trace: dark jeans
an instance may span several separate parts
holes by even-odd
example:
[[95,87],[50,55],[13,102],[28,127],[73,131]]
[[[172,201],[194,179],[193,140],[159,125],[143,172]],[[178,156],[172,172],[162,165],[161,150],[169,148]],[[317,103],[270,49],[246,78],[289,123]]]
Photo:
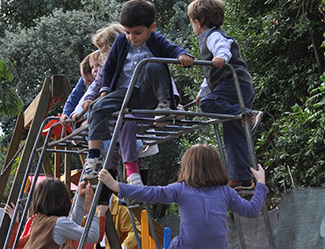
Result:
[[[132,94],[128,107],[139,109],[153,109],[158,105],[159,101],[173,98],[170,74],[166,65],[159,63],[148,63],[143,67],[138,79],[137,84],[141,87],[137,88],[134,88]],[[111,131],[109,128],[109,120],[108,118],[112,113],[120,110],[127,90],[128,89],[118,89],[108,94],[96,102],[91,112],[89,123],[89,140],[106,140],[111,138]],[[136,122],[128,121],[123,124],[123,125],[119,135],[119,140],[123,162],[130,161],[137,161],[136,132],[137,126]]]
[[[140,109],[154,109],[161,100],[173,98],[171,80],[168,70],[163,63],[150,63],[145,65],[143,69],[145,71],[138,80],[140,87],[134,89],[128,107]],[[105,140],[111,138],[111,133],[109,129],[109,123],[108,118],[112,113],[120,110],[127,90],[128,89],[118,89],[108,94],[95,103],[90,115],[89,126],[89,140]]]
[[[235,120],[233,121],[223,122],[223,136],[228,165],[227,166],[229,176],[231,180],[248,180],[252,179],[252,175],[250,168],[249,152],[245,132],[240,120]],[[220,83],[216,89],[201,100],[200,106],[203,112],[234,115],[240,114],[241,112],[235,87],[233,80],[228,80]],[[243,97],[247,113],[250,114],[253,101],[255,94],[252,85],[246,82],[240,82]]]

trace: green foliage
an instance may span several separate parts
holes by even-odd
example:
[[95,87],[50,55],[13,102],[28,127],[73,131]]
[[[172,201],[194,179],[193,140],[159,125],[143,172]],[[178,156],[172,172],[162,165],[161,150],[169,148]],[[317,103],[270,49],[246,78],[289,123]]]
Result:
[[[308,97],[303,105],[294,105],[291,112],[284,113],[283,120],[275,122],[269,133],[278,133],[277,139],[274,140],[272,150],[265,151],[264,156],[269,156],[270,151],[276,156],[273,159],[267,162],[272,177],[271,181],[278,183],[276,187],[284,187],[284,179],[287,183],[291,183],[288,172],[288,167],[290,167],[294,182],[295,187],[311,187],[324,186],[324,180],[325,176],[323,172],[325,168],[323,151],[325,147],[324,143],[325,113],[324,109],[325,101],[325,88],[323,85],[311,91],[310,97]],[[262,138],[259,144],[266,142]]]
[[323,144],[323,127],[322,122],[323,115],[321,110],[323,94],[319,72],[324,69],[324,51],[320,46],[323,39],[319,37],[324,33],[325,26],[322,21],[324,14],[319,11],[319,1],[245,1],[226,1],[226,17],[224,28],[229,36],[234,38],[240,45],[242,56],[248,65],[253,80],[253,84],[256,94],[253,109],[264,110],[263,119],[255,138],[257,159],[266,169],[268,184],[271,190],[270,206],[276,204],[285,187],[292,186],[288,168],[290,168],[296,187],[322,186],[324,176],[321,172],[323,165],[324,157],[322,152]]
[[51,14],[55,8],[62,8],[64,11],[76,9],[81,9],[81,4],[80,0],[43,0],[31,0],[27,1],[23,0],[14,0],[10,1],[1,1],[0,15],[2,18],[0,19],[1,27],[0,32],[0,36],[4,35],[4,30],[8,30],[12,31],[19,25],[23,27],[28,28],[35,26],[38,20],[43,16]]
[[173,182],[177,181],[177,175],[180,165],[181,157],[184,151],[183,150],[181,142],[179,138],[175,138],[177,139],[170,140],[166,142],[159,145],[159,153],[153,156],[148,157],[144,158],[144,162],[148,165],[149,169],[149,185],[166,185]]
[[22,107],[22,103],[14,88],[10,85],[13,80],[13,75],[9,72],[8,67],[8,62],[2,59],[0,59],[0,113],[2,113],[2,115],[7,117],[19,115],[20,112]]
[[[57,10],[50,16],[42,17],[35,27],[27,29],[18,28],[13,32],[6,32],[5,38],[0,38],[0,54],[5,57],[12,63],[16,62],[15,72],[15,76],[10,85],[21,98],[23,104],[23,110],[32,102],[41,89],[45,77],[50,77],[54,74],[67,74],[71,84],[73,87],[80,77],[79,64],[84,57],[94,49],[90,37],[98,28],[104,26],[104,24],[96,21],[91,17],[85,16],[84,12],[76,11],[64,12],[61,10]],[[10,131],[14,126],[11,119],[7,120],[1,115],[0,121],[4,126],[4,132],[10,135]]]
[[[1,203],[2,208],[7,201],[9,193],[13,183],[16,172],[17,167],[20,159],[20,155],[18,155],[12,163],[9,174],[8,181],[5,188],[3,200],[2,198]],[[1,178],[4,173],[9,170],[9,167],[6,167],[9,165],[4,165],[8,148],[5,146],[0,146],[0,181],[2,181],[2,179]],[[2,143],[2,141],[4,138],[4,136],[1,137],[1,133],[0,135],[0,143]],[[23,143],[22,141],[21,144]]]

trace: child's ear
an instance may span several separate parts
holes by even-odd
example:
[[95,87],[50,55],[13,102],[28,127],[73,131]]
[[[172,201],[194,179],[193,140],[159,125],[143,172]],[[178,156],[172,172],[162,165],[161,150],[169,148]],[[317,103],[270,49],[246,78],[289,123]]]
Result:
[[150,26],[149,28],[150,32],[153,32],[156,26],[156,22],[153,22]]
[[200,21],[197,19],[193,20],[198,24],[199,28],[202,26]]

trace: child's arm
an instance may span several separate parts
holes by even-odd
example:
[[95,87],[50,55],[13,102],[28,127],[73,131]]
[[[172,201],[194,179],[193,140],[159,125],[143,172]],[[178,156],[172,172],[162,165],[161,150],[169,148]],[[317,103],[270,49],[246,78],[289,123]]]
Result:
[[98,176],[98,180],[103,182],[107,187],[115,192],[120,192],[120,188],[119,184],[111,175],[106,169],[102,169],[99,173]]
[[220,68],[225,64],[223,63],[230,61],[231,57],[232,57],[231,48],[231,44],[233,43],[233,39],[230,39],[225,37],[218,32],[212,32],[207,39],[207,46],[210,52],[212,53],[214,58],[212,60],[214,67]]
[[78,195],[76,199],[75,205],[73,207],[71,214],[71,219],[78,224],[81,225],[83,221],[84,214],[88,212],[91,204],[93,193],[93,191],[91,187],[91,184],[84,181],[83,180],[80,184],[79,182],[78,191]]
[[[94,87],[95,89],[96,82],[94,81],[88,88],[84,95],[82,96],[74,110],[70,115],[70,118],[73,119],[74,114],[78,114],[82,112],[84,111],[82,110],[88,111],[88,105],[84,110],[83,107],[84,103],[87,102],[91,103],[93,101],[91,100],[85,100],[87,96],[90,96],[93,91]],[[84,117],[86,117],[86,113],[85,112]],[[72,121],[76,121],[78,120],[74,120]],[[98,97],[98,94],[97,95]]]
[[64,125],[66,124],[65,121],[65,115],[69,116],[77,105],[79,101],[83,94],[83,92],[85,88],[84,82],[82,78],[81,76],[76,86],[72,91],[68,97],[68,98],[64,106],[64,108],[62,114],[62,121],[60,118],[60,123]]
[[[19,221],[18,216],[17,216],[15,221],[11,236],[8,244],[8,248],[12,248],[13,245],[17,234],[19,225]],[[5,207],[4,212],[9,215],[10,219],[12,219],[15,207],[16,206],[12,203],[11,202],[12,208],[11,206],[6,204]],[[18,242],[17,248],[23,248],[27,242],[30,236],[30,234],[20,238]]]
[[211,94],[211,91],[208,85],[206,78],[204,78],[204,80],[202,84],[201,85],[199,93],[197,94],[196,101],[197,105],[199,105],[202,98],[209,94],[210,92]]
[[147,202],[151,202],[155,203],[159,202],[166,203],[177,202],[182,193],[183,183],[176,183],[170,184],[166,186],[141,186],[133,185],[122,183],[116,182],[106,169],[102,169],[98,175],[98,180],[102,181],[106,186],[112,190],[121,194],[121,197],[129,197]]
[[252,199],[249,201],[239,196],[236,192],[237,191],[232,190],[230,194],[231,195],[230,200],[230,208],[233,212],[237,212],[239,215],[251,218],[254,218],[258,216],[262,208],[263,203],[269,190],[267,186],[265,184],[265,172],[259,163],[258,167],[259,169],[260,170],[256,170],[252,168],[251,169],[258,183],[257,184]]
[[[10,205],[6,204],[5,207],[4,211],[10,218],[11,219],[13,218],[13,214],[14,214],[15,207],[14,203],[11,203],[12,207]],[[18,215],[17,216],[15,222],[19,222]]]
[[85,100],[82,104],[82,109],[86,111],[88,111],[89,106],[92,101],[93,100]]
[[101,66],[99,66],[97,74],[95,79],[93,83],[92,84],[92,89],[85,94],[85,98],[83,99],[92,101],[96,99],[97,99],[99,95],[99,91],[102,85],[103,70]]
[[99,230],[100,230],[99,234],[99,238],[97,243],[100,243],[102,241],[105,230],[106,214],[107,210],[109,209],[109,205],[99,205],[98,204],[97,209],[99,220]]
[[64,121],[69,118],[68,115],[64,114],[62,114],[59,121],[61,124],[62,125],[66,125],[68,124]]
[[86,182],[82,182],[84,183],[79,185],[81,185],[79,189],[79,190],[81,193],[80,188],[83,188],[84,192],[85,202],[85,213],[87,214],[89,212],[94,195],[94,192],[92,188],[91,189],[91,184]]
[[[79,184],[78,189],[78,194],[75,205],[73,207],[71,218],[61,217],[58,219],[54,227],[53,233],[53,237],[55,242],[60,245],[62,244],[69,238],[76,241],[79,241],[84,229],[81,225],[83,221],[83,217],[85,213],[88,213],[92,200],[94,193],[91,187],[91,184],[84,181]],[[96,243],[98,240],[100,231],[99,226],[99,220],[95,212],[93,217],[87,217],[92,220],[88,235],[86,239],[86,243]]]
[[[59,218],[58,218],[53,230],[53,238],[55,242],[59,245],[62,245],[67,239],[71,239],[75,241],[80,241],[82,235],[84,231],[84,227],[83,227],[72,220],[64,216],[63,216]],[[93,217],[87,217],[87,219],[91,219],[91,223],[86,239],[85,243],[95,243],[98,241],[100,229],[99,228],[99,220],[96,213],[95,212]]]
[[100,65],[95,79],[93,83],[92,84],[92,88],[88,91],[85,94],[84,100],[82,104],[82,109],[86,111],[88,111],[89,104],[93,101],[99,97],[99,91],[102,85],[103,70],[101,66]]

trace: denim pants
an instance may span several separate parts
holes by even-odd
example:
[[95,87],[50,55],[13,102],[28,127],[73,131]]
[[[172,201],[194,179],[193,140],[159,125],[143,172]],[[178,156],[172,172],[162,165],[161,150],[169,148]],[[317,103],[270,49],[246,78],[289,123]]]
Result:
[[[134,88],[132,94],[128,107],[136,109],[153,109],[158,105],[159,101],[167,99],[173,99],[171,79],[168,69],[165,64],[157,63],[147,63],[142,69],[137,82],[138,88]],[[106,140],[111,138],[111,131],[109,128],[109,118],[112,113],[120,110],[127,90],[126,88],[121,88],[113,91],[106,95],[94,104],[93,108],[90,115],[89,126],[89,140]],[[119,135],[119,140],[123,162],[137,160],[136,137],[136,132],[137,126],[136,122],[128,121],[124,123]]]
[[[241,124],[241,120],[234,120],[232,121],[223,122],[223,137],[227,158],[227,167],[230,180],[248,180],[252,179],[252,174],[250,170],[251,164],[250,165],[249,152],[244,129]],[[206,112],[222,114],[236,115],[241,113],[241,111],[235,87],[233,80],[227,80],[220,83],[217,88],[201,100],[200,106],[203,112]],[[240,82],[241,89],[246,109],[247,114],[250,114],[253,101],[255,96],[253,88],[251,84],[246,82]]]

